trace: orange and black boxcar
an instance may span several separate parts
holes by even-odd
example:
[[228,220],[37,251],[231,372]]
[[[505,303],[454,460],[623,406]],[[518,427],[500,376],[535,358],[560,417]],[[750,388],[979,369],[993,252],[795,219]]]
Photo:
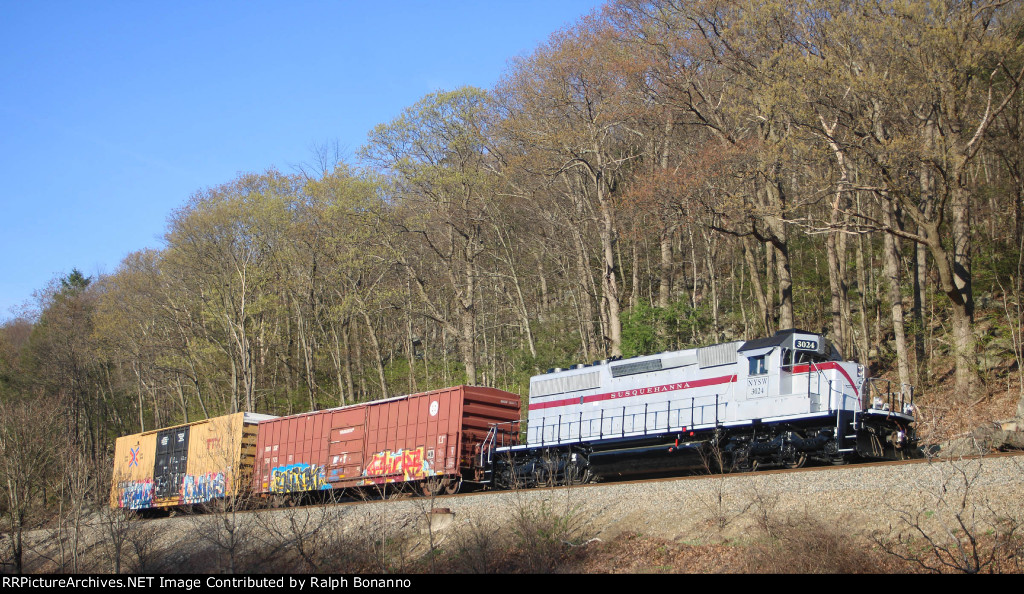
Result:
[[252,413],[236,413],[177,426],[124,436],[116,440],[113,476],[110,501],[111,506],[139,510],[205,503],[217,498],[232,497],[249,491],[256,445],[257,422],[274,417]]

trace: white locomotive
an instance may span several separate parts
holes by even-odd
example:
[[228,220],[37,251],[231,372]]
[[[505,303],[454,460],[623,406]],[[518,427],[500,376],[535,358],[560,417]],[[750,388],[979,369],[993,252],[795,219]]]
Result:
[[589,478],[670,472],[698,468],[747,470],[767,466],[800,467],[809,460],[837,464],[856,459],[900,459],[914,455],[915,445],[912,391],[868,393],[871,384],[861,364],[841,360],[840,354],[823,335],[793,329],[780,331],[770,338],[725,343],[622,360],[608,360],[551,371],[531,379],[526,444],[511,444],[507,437],[517,435],[516,428],[494,428],[492,448],[483,452],[494,466],[494,486],[549,484]]

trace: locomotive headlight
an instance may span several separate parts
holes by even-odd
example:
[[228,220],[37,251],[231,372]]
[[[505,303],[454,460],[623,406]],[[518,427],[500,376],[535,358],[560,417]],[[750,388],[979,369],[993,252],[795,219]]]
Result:
[[865,366],[861,364],[858,364],[857,371],[858,378],[862,378],[865,377]]

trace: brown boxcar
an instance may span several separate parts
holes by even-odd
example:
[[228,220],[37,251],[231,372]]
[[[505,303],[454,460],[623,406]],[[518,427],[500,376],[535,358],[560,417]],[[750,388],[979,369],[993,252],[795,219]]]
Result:
[[237,496],[239,486],[250,486],[256,443],[257,422],[275,417],[251,413],[236,413],[187,424],[120,437],[116,441],[110,505],[114,507],[123,507],[139,510],[202,503],[221,497]]
[[415,481],[436,477],[430,484],[444,484],[452,493],[463,481],[482,481],[485,469],[480,466],[479,450],[492,424],[513,422],[520,418],[520,399],[518,395],[491,388],[468,386],[459,386],[439,390],[274,419],[259,423],[254,490],[266,495]]

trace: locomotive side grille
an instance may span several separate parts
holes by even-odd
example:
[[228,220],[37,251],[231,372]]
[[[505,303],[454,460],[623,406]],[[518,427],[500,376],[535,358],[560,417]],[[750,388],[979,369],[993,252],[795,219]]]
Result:
[[705,368],[736,363],[738,359],[737,351],[743,341],[738,341],[705,347],[697,349],[699,368]]
[[665,369],[694,365],[698,363],[698,358],[694,351],[689,351],[688,354],[672,354],[668,355],[662,359],[662,368]]
[[531,398],[540,397],[595,388],[600,386],[600,370],[581,374],[531,381]]
[[613,378],[661,370],[663,369],[661,359],[648,360],[611,366],[611,373]]

